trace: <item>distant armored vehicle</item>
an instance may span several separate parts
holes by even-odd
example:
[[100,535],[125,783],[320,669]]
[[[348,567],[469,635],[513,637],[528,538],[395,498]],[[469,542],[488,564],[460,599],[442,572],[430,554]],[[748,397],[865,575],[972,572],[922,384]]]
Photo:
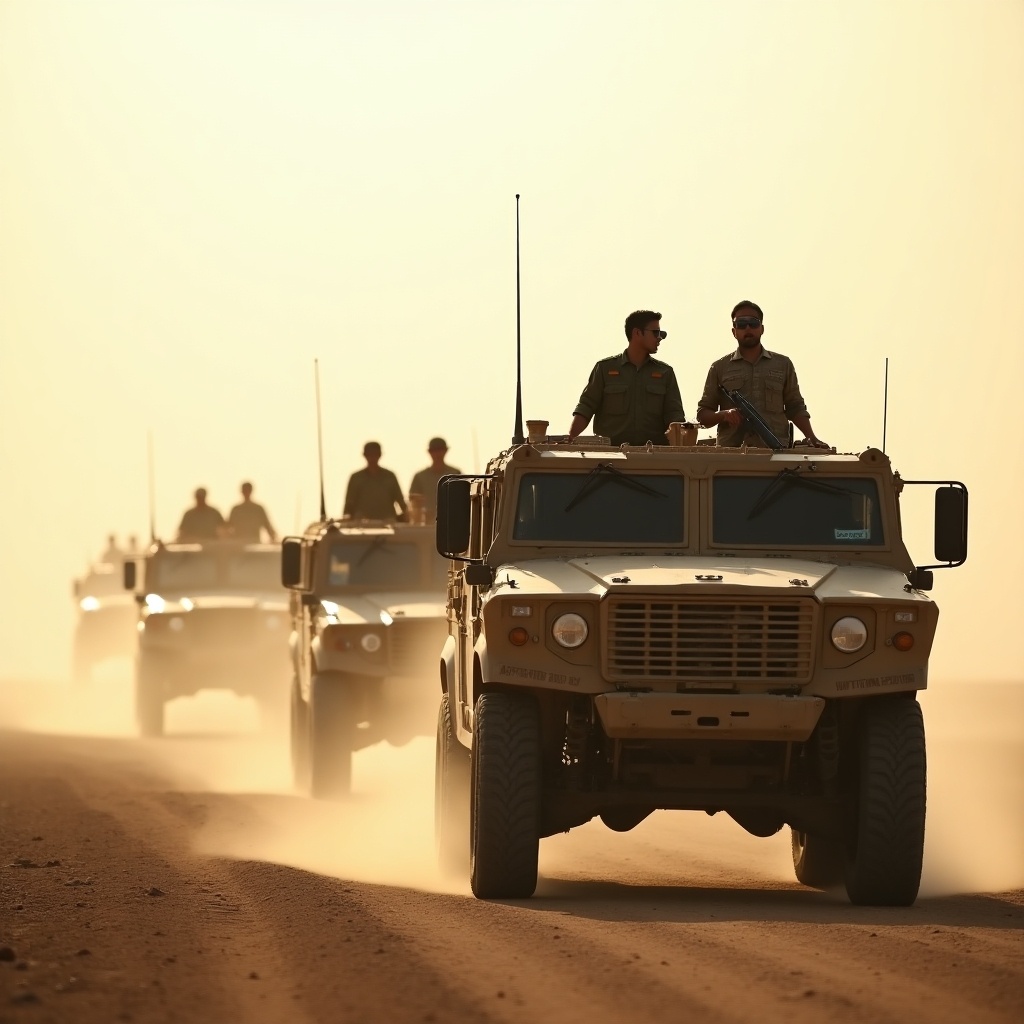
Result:
[[383,740],[399,746],[416,735],[431,735],[436,702],[438,656],[446,637],[445,598],[447,563],[436,555],[434,526],[369,521],[329,520],[312,524],[301,537],[285,537],[282,546],[282,581],[292,589],[292,646],[291,739],[292,759],[297,784],[318,797],[340,797],[350,792],[352,752]]
[[85,575],[73,582],[73,595],[77,601],[78,611],[72,645],[72,676],[77,685],[86,685],[92,680],[94,668],[99,664],[110,659],[131,657],[135,648],[137,613],[135,603],[123,588],[121,563],[104,563],[94,564]]
[[907,905],[917,898],[925,825],[925,735],[916,692],[925,688],[938,609],[928,596],[933,569],[962,564],[967,552],[967,494],[958,481],[911,481],[936,485],[935,565],[916,567],[902,540],[899,497],[904,483],[881,450],[846,456],[815,448],[611,447],[592,437],[573,444],[519,443],[490,462],[485,475],[444,478],[438,489],[437,550],[454,560],[447,607],[449,633],[441,660],[441,699],[437,734],[436,827],[441,862],[467,867],[477,897],[529,897],[536,886],[539,839],[599,817],[614,831],[630,830],[657,808],[725,812],[753,835],[770,836],[789,824],[797,879],[814,886],[841,884],[858,904]]
[[139,606],[134,700],[141,734],[151,736],[163,734],[165,704],[176,697],[192,695],[204,689],[229,689],[242,696],[254,696],[271,716],[287,675],[287,595],[280,583],[280,554],[278,546],[221,541],[201,543],[154,543],[140,559],[125,561],[123,587],[134,592]]

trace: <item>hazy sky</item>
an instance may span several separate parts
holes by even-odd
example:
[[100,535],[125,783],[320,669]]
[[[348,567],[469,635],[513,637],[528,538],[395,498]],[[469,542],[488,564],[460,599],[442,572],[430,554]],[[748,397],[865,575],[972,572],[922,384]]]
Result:
[[[509,442],[513,426],[515,350],[515,192],[521,192],[524,412],[564,431],[593,361],[623,348],[622,319],[636,307],[660,310],[669,336],[659,354],[675,366],[692,416],[709,362],[730,349],[728,310],[743,297],[766,310],[766,344],[794,358],[818,434],[844,451],[882,444],[883,359],[890,357],[888,451],[906,478],[961,478],[971,487],[971,556],[965,568],[935,575],[941,614],[932,677],[1024,678],[1019,632],[1024,572],[1022,419],[1015,320],[1024,274],[1024,3],[1019,0],[695,0],[224,2],[0,0],[0,455],[6,556],[0,576],[0,676],[66,674],[74,611],[69,586],[111,531],[148,535],[146,435],[154,437],[157,532],[170,535],[197,484],[224,510],[248,477],[283,533],[302,528],[317,512],[313,358],[321,362],[328,509],[336,514],[365,439],[378,439],[404,487],[425,463],[427,438],[445,435],[453,464],[471,471]],[[908,516],[914,557],[930,562],[930,513]]]

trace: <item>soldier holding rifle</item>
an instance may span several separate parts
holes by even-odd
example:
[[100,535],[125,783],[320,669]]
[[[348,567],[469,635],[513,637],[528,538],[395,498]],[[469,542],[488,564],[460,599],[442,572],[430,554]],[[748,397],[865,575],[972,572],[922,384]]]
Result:
[[764,330],[762,309],[755,303],[745,299],[735,306],[731,314],[733,335],[739,345],[735,351],[715,361],[710,367],[697,413],[697,421],[704,426],[718,425],[717,443],[722,446],[773,446],[728,396],[726,392],[739,392],[757,411],[771,432],[785,444],[789,436],[789,422],[794,423],[814,447],[831,447],[815,435],[799,385],[792,361],[784,355],[765,349],[761,342]]

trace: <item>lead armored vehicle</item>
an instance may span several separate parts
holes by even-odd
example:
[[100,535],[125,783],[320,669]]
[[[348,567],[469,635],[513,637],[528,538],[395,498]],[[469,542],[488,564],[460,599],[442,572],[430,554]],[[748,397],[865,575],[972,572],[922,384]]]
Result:
[[484,475],[444,478],[438,492],[437,550],[452,559],[437,735],[436,830],[441,863],[467,868],[477,897],[529,897],[536,886],[539,840],[599,817],[611,829],[626,832],[658,808],[726,813],[751,834],[768,837],[789,825],[797,879],[811,886],[843,885],[855,904],[902,905],[913,903],[919,886],[925,825],[925,734],[917,692],[925,688],[938,611],[929,596],[933,569],[961,564],[967,556],[967,495],[959,482],[915,481],[936,486],[935,565],[916,566],[903,542],[900,514],[901,479],[881,450],[845,455],[812,448],[612,447],[592,437],[572,444],[521,443],[491,461]]
[[352,753],[382,740],[400,746],[416,735],[432,735],[436,709],[437,661],[446,636],[445,593],[448,564],[436,555],[434,526],[368,521],[327,520],[312,524],[301,537],[285,537],[282,547],[282,580],[292,591],[292,631],[291,750],[296,783],[318,797],[337,798],[350,792]]
[[280,553],[278,545],[214,541],[203,543],[154,543],[140,559],[125,561],[123,584],[138,601],[135,682],[136,715],[141,734],[154,737],[164,732],[165,704],[176,697],[193,695],[204,689],[225,689],[258,699],[265,719],[274,717],[288,667],[288,596],[280,582]]

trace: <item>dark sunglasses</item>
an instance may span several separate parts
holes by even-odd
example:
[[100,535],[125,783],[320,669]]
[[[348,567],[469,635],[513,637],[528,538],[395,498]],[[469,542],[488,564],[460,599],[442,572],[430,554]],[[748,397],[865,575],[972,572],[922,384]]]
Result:
[[736,329],[754,328],[761,326],[762,322],[760,318],[752,317],[738,317],[733,322]]
[[663,330],[651,329],[642,329],[644,333],[649,332],[654,334],[662,340],[667,339],[667,332]]

